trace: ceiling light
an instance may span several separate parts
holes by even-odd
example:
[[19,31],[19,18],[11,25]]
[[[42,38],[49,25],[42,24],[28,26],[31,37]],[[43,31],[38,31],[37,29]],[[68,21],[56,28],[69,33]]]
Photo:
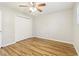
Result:
[[30,11],[32,12],[36,12],[38,10],[34,7],[30,7]]
[[30,2],[31,5],[33,5],[33,2]]

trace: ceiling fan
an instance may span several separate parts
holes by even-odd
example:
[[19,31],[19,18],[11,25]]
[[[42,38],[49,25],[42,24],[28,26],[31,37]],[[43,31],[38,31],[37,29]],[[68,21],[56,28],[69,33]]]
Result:
[[22,4],[18,6],[21,7],[29,7],[29,11],[32,12],[33,12],[37,11],[42,12],[44,8],[46,5],[46,3],[34,2],[29,2],[29,6],[27,5],[22,5]]

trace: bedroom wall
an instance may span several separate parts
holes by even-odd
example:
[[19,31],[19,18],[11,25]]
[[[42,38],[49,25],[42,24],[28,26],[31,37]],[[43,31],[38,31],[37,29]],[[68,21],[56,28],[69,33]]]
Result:
[[76,50],[79,56],[79,3],[78,3],[74,5],[73,14],[73,34],[74,42],[73,43]]
[[72,41],[72,34],[73,34],[72,32],[73,30],[72,31],[73,27],[72,23],[73,25],[72,16],[72,9],[68,9],[68,10],[59,11],[57,12],[45,15],[37,16],[33,18],[34,22],[33,20],[33,36],[41,37],[46,38],[48,38],[56,40],[65,42],[72,43],[73,39]]

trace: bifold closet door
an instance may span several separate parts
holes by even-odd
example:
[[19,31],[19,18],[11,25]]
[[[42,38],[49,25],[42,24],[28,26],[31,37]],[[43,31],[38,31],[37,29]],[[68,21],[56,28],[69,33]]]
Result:
[[22,40],[26,39],[32,36],[32,24],[31,19],[29,19],[21,17],[16,17],[15,22],[15,40],[16,42]]
[[2,34],[2,14],[0,9],[0,48],[2,44],[1,43],[2,39],[1,36],[2,38],[1,32]]

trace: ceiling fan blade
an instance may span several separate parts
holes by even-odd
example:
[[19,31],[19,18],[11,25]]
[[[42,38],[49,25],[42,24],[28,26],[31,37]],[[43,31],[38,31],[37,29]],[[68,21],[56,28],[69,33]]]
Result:
[[19,7],[31,7],[29,6],[23,5],[19,5]]
[[42,12],[42,10],[38,9],[36,9],[40,12]]
[[46,6],[46,4],[45,3],[42,3],[38,4],[38,6]]
[[38,11],[42,12],[42,11],[46,5],[45,3],[38,3],[40,4],[36,4],[36,7]]

